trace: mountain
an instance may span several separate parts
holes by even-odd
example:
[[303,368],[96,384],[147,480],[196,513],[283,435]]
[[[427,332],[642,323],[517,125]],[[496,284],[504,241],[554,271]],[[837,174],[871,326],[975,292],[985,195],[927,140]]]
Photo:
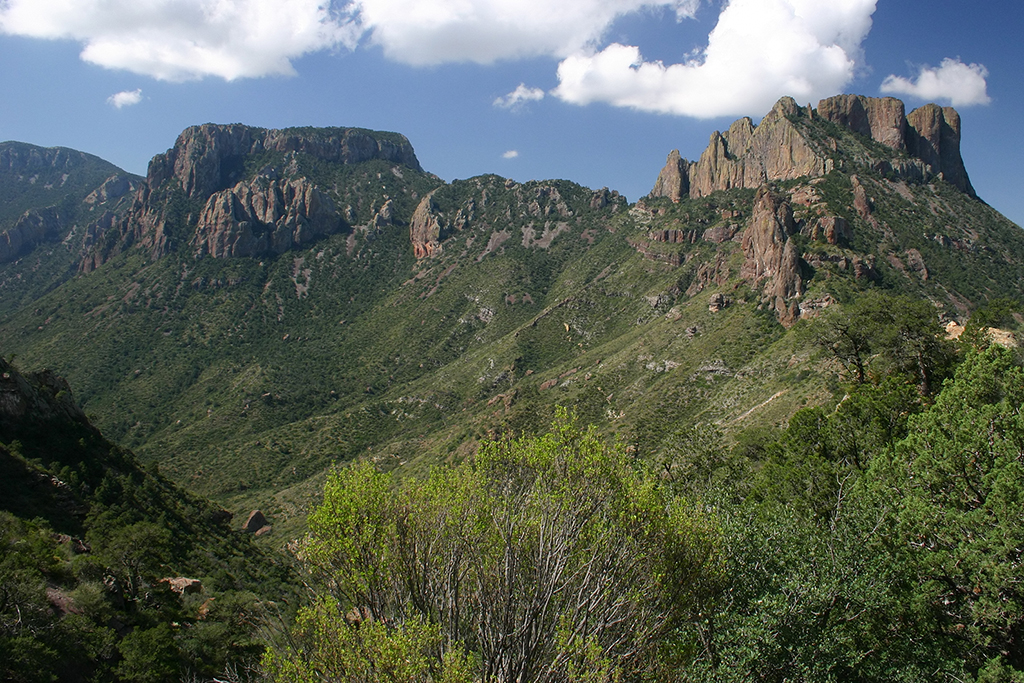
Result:
[[275,609],[273,601],[295,595],[290,567],[264,552],[232,522],[230,513],[177,487],[152,468],[144,468],[130,452],[107,441],[78,407],[66,381],[50,372],[23,374],[0,358],[0,624],[0,678],[12,681],[59,680],[177,680],[180,675],[214,676],[228,669],[252,665],[261,653],[256,624]]
[[[713,137],[696,163],[672,153],[651,194],[633,204],[610,189],[592,190],[564,180],[521,183],[490,175],[447,183],[421,169],[409,141],[399,134],[343,128],[278,130],[208,124],[187,129],[102,222],[86,209],[66,234],[88,234],[58,278],[0,310],[0,347],[30,367],[47,366],[68,377],[96,425],[173,479],[239,513],[259,507],[294,531],[328,464],[364,456],[413,476],[438,461],[457,461],[497,433],[544,430],[559,403],[655,459],[684,425],[702,421],[735,436],[754,426],[783,424],[798,408],[827,401],[836,385],[805,324],[829,307],[851,303],[872,289],[930,300],[943,321],[961,321],[989,300],[1023,298],[1024,233],[976,197],[959,154],[960,123],[955,111],[929,105],[907,115],[898,100],[842,96],[805,108],[784,97],[757,126],[745,118]],[[45,259],[43,246],[0,267],[0,296],[32,278],[25,265]]]

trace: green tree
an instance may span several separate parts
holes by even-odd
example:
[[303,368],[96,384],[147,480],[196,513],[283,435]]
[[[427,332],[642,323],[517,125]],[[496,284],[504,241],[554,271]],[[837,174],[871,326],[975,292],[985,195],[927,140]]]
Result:
[[[378,640],[424,624],[437,629],[438,642],[429,667],[434,680],[443,675],[445,657],[464,652],[478,664],[475,675],[489,681],[553,681],[586,680],[586,670],[631,675],[657,670],[662,648],[699,609],[703,598],[714,591],[721,576],[717,531],[709,518],[669,498],[655,477],[620,448],[606,446],[593,431],[584,431],[562,410],[551,431],[538,438],[508,439],[483,445],[474,458],[453,469],[436,469],[428,481],[400,485],[365,463],[336,472],[326,486],[324,502],[310,517],[310,533],[301,554],[318,582],[339,607],[332,607],[334,624],[339,610],[355,610],[349,629],[376,623]],[[293,649],[287,661],[327,661],[322,648],[351,648],[351,639],[336,636],[325,643],[314,638]]]

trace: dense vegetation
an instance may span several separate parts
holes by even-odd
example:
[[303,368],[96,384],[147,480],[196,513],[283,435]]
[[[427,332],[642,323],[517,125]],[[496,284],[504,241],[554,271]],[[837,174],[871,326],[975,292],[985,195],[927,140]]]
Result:
[[[1024,678],[1022,560],[1024,552],[1024,364],[1019,353],[983,342],[956,349],[938,342],[915,357],[936,370],[932,391],[921,391],[921,367],[874,355],[865,372],[848,371],[839,403],[798,411],[785,429],[745,432],[730,446],[710,424],[681,430],[664,461],[605,444],[562,414],[546,436],[490,441],[459,467],[435,469],[426,482],[398,480],[363,463],[333,473],[300,554],[309,572],[312,602],[300,614],[291,638],[269,648],[263,661],[274,680],[565,681],[713,680],[718,681],[1009,681]],[[828,353],[844,354],[828,340],[854,316],[875,316],[863,337],[879,351],[897,334],[936,335],[932,319],[887,321],[877,313],[914,301],[878,297],[849,313],[835,314],[816,326]]]
[[[257,548],[250,536],[232,529],[229,513],[174,486],[155,470],[144,470],[131,453],[110,443],[74,411],[70,396],[46,375],[25,377],[0,359],[2,397],[0,415],[0,678],[6,681],[166,681],[194,677],[201,680],[254,668],[262,651],[260,628],[294,609],[295,579],[288,563]],[[169,579],[194,579],[175,592]],[[19,415],[18,404],[31,406]]]

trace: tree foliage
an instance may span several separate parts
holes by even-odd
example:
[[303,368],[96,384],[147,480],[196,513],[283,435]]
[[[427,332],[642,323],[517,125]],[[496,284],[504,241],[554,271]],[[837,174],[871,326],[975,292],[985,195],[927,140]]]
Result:
[[[431,652],[431,680],[444,675],[446,655],[464,652],[477,664],[476,677],[491,681],[578,681],[597,671],[634,677],[668,660],[660,655],[679,627],[692,618],[720,579],[718,538],[712,520],[668,496],[655,478],[621,449],[604,445],[592,431],[583,431],[563,411],[548,434],[537,438],[508,439],[483,445],[473,459],[453,469],[436,469],[428,481],[399,485],[365,463],[336,472],[326,486],[324,503],[313,513],[303,555],[318,583],[333,600],[303,614],[307,625],[318,613],[337,625],[339,610],[354,610],[346,634],[373,626],[375,639],[411,636],[415,628],[437,629],[420,649]],[[354,638],[344,634],[325,643],[315,638],[305,640],[306,656],[294,649],[290,660],[320,661],[331,672],[350,669],[332,664],[323,648],[352,649]]]

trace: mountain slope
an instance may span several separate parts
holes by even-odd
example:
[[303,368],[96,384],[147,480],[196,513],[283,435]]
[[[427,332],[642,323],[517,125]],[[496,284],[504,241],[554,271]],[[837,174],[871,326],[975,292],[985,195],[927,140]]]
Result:
[[31,365],[49,365],[70,378],[97,425],[180,482],[212,496],[237,512],[257,505],[283,517],[293,516],[327,464],[364,455],[411,473],[443,459],[458,459],[496,432],[545,429],[556,404],[574,405],[582,417],[654,457],[693,422],[710,422],[729,435],[757,425],[783,423],[797,408],[827,400],[830,378],[802,321],[879,288],[930,299],[945,319],[961,319],[991,298],[1023,298],[1024,233],[974,196],[959,157],[955,112],[930,109],[904,117],[901,103],[846,96],[804,109],[785,99],[756,127],[747,119],[717,135],[695,165],[673,153],[651,196],[631,206],[615,192],[590,190],[567,181],[516,183],[493,175],[447,183],[421,170],[407,141],[399,135],[349,129],[267,129],[208,125],[185,130],[173,149],[153,159],[147,179],[80,258],[82,274],[0,317],[0,347]]

